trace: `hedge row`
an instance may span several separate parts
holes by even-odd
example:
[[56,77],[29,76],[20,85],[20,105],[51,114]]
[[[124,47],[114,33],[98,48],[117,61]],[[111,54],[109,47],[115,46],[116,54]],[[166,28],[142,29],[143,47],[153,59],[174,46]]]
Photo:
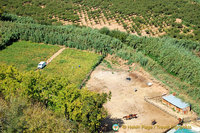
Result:
[[1,20],[4,21],[9,21],[19,23],[23,23],[36,24],[37,23],[34,19],[30,17],[26,17],[22,16],[21,17],[16,15],[7,13],[3,13],[1,17]]
[[48,26],[36,24],[23,24],[7,22],[0,22],[1,27],[0,28],[3,34],[5,32],[10,32],[19,35],[19,39],[41,43],[42,42],[48,44],[55,44],[64,45],[68,47],[84,50],[88,49],[89,50],[93,50],[98,53],[105,54],[110,53],[108,54],[113,54],[114,50],[122,48],[122,43],[118,39],[114,39],[108,36],[104,35],[100,33],[96,30],[92,30],[91,28],[78,28],[74,26],[71,25],[67,26]]
[[0,33],[1,34],[0,37],[0,50],[5,48],[7,46],[13,44],[11,43],[19,39],[19,37],[18,33],[8,32],[4,32],[6,33]]
[[[183,47],[192,51],[196,51],[199,52],[200,50],[200,42],[196,41],[195,43],[195,41],[187,40],[180,40],[169,37],[165,37],[161,38],[153,38],[156,39],[159,41],[163,41],[163,43],[167,42],[174,45]],[[120,40],[124,43],[127,44],[128,42],[126,41],[127,37],[131,34],[125,33],[127,32],[122,32],[118,30],[113,30],[111,31],[107,28],[105,27],[99,30],[99,32],[103,34],[108,35],[115,38]]]
[[138,51],[142,51],[145,55],[147,55],[155,60],[164,68],[169,72],[174,75],[175,75],[181,79],[188,82],[189,83],[198,86],[200,86],[200,59],[191,52],[187,50],[183,47],[172,44],[170,41],[163,41],[162,39],[154,38],[139,37],[131,35],[127,37],[127,44],[132,47],[138,50]]

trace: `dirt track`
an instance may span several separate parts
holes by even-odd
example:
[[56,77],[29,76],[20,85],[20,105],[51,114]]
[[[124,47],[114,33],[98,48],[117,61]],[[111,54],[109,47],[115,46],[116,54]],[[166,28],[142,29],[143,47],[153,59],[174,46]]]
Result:
[[56,57],[60,54],[63,53],[61,52],[67,48],[64,47],[58,51],[52,56],[47,60],[47,64],[48,64]]
[[[141,125],[151,126],[151,121],[155,119],[157,122],[156,126],[170,126],[175,125],[179,122],[175,118],[167,114],[159,109],[148,103],[144,100],[144,96],[149,96],[151,97],[161,95],[168,92],[158,81],[154,80],[152,81],[153,78],[149,76],[149,74],[142,70],[138,71],[134,71],[130,73],[126,71],[119,71],[109,70],[104,67],[100,65],[96,69],[92,74],[90,79],[87,84],[88,89],[92,91],[100,92],[107,92],[112,91],[112,96],[111,100],[106,103],[105,106],[110,116],[105,120],[103,122],[104,125],[109,125],[104,129],[107,131],[112,131],[111,126],[112,128],[113,123],[118,123],[121,127],[122,125],[131,126],[143,126]],[[122,126],[118,132],[139,132],[143,133],[150,132],[161,132],[166,131],[166,128],[162,129],[157,128],[149,130],[140,128],[134,129],[123,129]],[[122,117],[130,114],[138,114],[138,118],[129,120],[123,120]],[[145,84],[148,82],[152,82],[153,86],[149,87]],[[130,81],[126,80],[127,77],[131,77]],[[135,87],[138,90],[135,93]]]

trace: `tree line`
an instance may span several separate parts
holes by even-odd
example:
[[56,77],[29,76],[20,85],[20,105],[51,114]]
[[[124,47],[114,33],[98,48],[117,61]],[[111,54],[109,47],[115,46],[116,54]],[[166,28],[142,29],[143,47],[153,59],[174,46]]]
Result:
[[[144,37],[140,37],[128,34],[123,32],[117,31],[110,31],[106,28],[104,28],[100,30],[100,33],[105,34],[118,39],[128,46],[142,52],[144,54],[154,59],[155,60],[169,72],[174,75],[185,81],[197,86],[200,86],[200,66],[200,61],[199,57],[194,54],[200,52],[200,43],[186,40],[178,40],[170,38],[162,38]],[[192,52],[195,51],[194,53]]]
[[[109,53],[109,55],[113,53],[115,49],[119,49],[122,48],[122,44],[119,40],[115,39],[113,39],[105,35],[100,34],[97,30],[92,30],[89,28],[75,28],[77,27],[71,25],[67,26],[48,26],[36,24],[26,24],[7,22],[0,22],[2,26],[1,28],[2,34],[8,34],[12,33],[14,35],[10,38],[16,38],[28,41],[29,40],[35,42],[42,42],[48,44],[55,44],[64,45],[68,47],[75,48],[83,50],[90,49],[88,50],[93,50],[98,53],[105,54]],[[5,41],[0,45],[5,45]]]

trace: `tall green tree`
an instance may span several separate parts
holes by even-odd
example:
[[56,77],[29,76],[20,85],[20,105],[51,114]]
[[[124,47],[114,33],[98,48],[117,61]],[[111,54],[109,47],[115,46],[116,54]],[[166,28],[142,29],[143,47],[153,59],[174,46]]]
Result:
[[3,10],[1,6],[0,9],[0,20],[2,15],[3,14]]
[[[100,126],[100,121],[108,115],[105,110],[102,105],[108,100],[108,95],[103,93],[104,94],[99,94],[91,92],[86,89],[81,89],[76,88],[73,84],[63,78],[51,77],[45,75],[38,72],[26,72],[22,73],[17,70],[11,66],[0,65],[0,91],[4,98],[4,99],[9,100],[13,97],[21,97],[33,103],[39,102],[44,104],[48,108],[61,115],[66,117],[67,119],[79,124],[79,128],[86,128],[92,132],[96,132]],[[16,114],[18,118],[20,114]]]

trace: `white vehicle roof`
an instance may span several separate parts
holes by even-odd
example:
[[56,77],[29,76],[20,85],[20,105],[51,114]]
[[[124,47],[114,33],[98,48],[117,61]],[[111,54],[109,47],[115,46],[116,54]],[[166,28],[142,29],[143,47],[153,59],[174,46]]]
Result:
[[41,61],[39,64],[39,65],[42,64],[47,63],[45,61]]

